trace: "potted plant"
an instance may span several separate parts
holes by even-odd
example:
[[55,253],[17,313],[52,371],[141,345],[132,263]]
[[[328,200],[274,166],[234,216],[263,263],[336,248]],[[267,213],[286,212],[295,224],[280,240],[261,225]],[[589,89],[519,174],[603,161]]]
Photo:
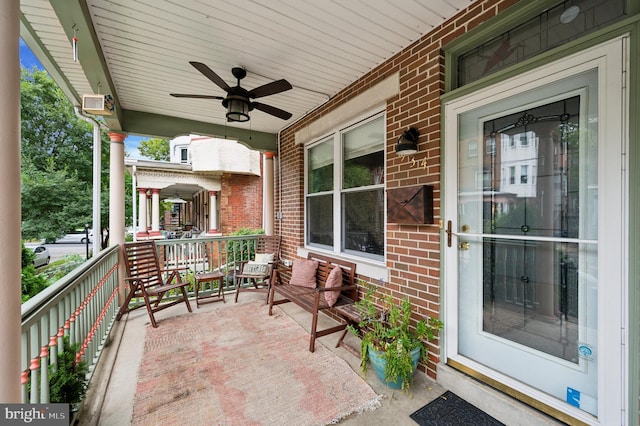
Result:
[[415,327],[411,327],[411,318],[413,311],[413,304],[407,298],[398,303],[394,301],[391,295],[379,296],[376,303],[377,288],[372,285],[367,285],[367,290],[363,298],[354,304],[362,317],[358,327],[350,327],[351,331],[361,338],[361,363],[362,371],[366,374],[369,360],[382,382],[393,388],[409,391],[417,365],[420,359],[426,359],[426,349],[423,341],[433,340],[444,325],[438,318],[426,317],[416,322]]

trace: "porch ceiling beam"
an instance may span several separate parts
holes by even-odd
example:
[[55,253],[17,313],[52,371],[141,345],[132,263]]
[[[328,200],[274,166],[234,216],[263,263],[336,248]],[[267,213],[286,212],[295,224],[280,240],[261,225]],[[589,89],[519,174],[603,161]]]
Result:
[[130,110],[121,110],[125,131],[129,133],[170,139],[180,135],[195,134],[236,140],[250,148],[261,151],[277,151],[276,134],[209,123],[181,118]]

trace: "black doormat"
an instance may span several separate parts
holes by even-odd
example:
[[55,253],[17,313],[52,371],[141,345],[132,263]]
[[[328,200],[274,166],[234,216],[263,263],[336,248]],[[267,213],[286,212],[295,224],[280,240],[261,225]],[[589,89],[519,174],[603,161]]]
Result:
[[453,426],[462,425],[466,426],[471,425],[503,426],[505,425],[489,415],[466,401],[450,391],[447,391],[439,397],[410,415],[415,422],[422,426]]

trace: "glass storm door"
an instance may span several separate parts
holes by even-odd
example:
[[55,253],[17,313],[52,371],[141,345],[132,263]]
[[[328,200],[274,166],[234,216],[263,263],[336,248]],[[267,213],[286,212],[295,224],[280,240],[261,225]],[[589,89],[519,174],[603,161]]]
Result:
[[[601,47],[494,87],[447,104],[445,108],[447,122],[445,194],[455,194],[447,200],[446,291],[447,313],[445,324],[458,335],[447,335],[447,357],[559,410],[592,420],[602,415],[604,390],[617,386],[614,379],[602,379],[603,360],[619,356],[620,336],[611,336],[603,314],[620,316],[621,300],[610,302],[611,282],[622,283],[621,249],[623,233],[611,229],[611,224],[623,224],[621,145],[622,111],[622,57]],[[617,84],[618,94],[609,93]]]

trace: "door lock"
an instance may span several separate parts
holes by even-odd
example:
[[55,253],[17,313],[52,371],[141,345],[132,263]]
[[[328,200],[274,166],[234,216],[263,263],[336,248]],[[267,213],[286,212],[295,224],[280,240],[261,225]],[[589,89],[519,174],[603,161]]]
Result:
[[469,250],[470,248],[470,243],[465,241],[461,241],[463,242],[459,242],[458,247],[461,250]]

